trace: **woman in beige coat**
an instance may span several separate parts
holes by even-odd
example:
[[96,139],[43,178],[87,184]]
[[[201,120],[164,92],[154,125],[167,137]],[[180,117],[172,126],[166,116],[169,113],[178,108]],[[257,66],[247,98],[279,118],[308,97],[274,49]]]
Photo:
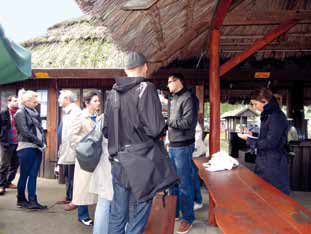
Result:
[[[76,158],[74,176],[73,194],[73,198],[72,203],[78,206],[78,220],[82,223],[87,226],[93,226],[93,221],[89,218],[88,205],[96,204],[97,200],[97,195],[89,192],[90,182],[92,173],[85,171],[80,167],[79,163]],[[99,94],[95,92],[91,92],[86,95],[84,99],[84,103],[86,107],[78,117],[74,120],[70,136],[70,145],[74,150],[76,146],[84,136],[92,130],[95,125],[97,118],[96,113],[100,106]]]

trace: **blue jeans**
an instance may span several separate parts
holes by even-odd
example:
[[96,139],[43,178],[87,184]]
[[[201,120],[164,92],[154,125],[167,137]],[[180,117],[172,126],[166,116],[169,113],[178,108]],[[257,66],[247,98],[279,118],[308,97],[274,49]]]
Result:
[[169,156],[177,172],[177,174],[180,179],[180,183],[170,188],[170,193],[177,196],[176,217],[179,217],[180,210],[182,214],[182,219],[190,224],[192,224],[194,220],[194,212],[193,208],[194,204],[194,183],[192,175],[194,166],[192,160],[192,154],[194,150],[194,144],[182,147],[169,147]]
[[201,204],[202,204],[203,200],[202,201],[201,186],[200,179],[198,174],[198,170],[192,161],[193,166],[192,173],[192,178],[194,185],[194,202]]
[[145,202],[139,202],[135,200],[133,195],[130,190],[125,188],[121,185],[120,185],[118,180],[121,170],[120,164],[113,162],[112,167],[113,184],[114,194],[113,200],[111,203],[111,209],[109,223],[109,234],[144,234],[144,228],[148,220],[151,209],[152,204],[152,200]]
[[108,199],[98,197],[98,200],[95,212],[95,217],[94,221],[93,234],[108,234],[109,219],[110,207],[110,201],[106,200]]
[[28,195],[28,200],[32,200],[36,198],[36,191],[37,177],[42,159],[42,153],[39,149],[33,148],[26,148],[21,150],[17,151],[18,159],[19,157],[20,171],[20,175],[17,187],[18,195],[20,197],[24,197],[25,195],[26,184],[27,182]]
[[79,220],[82,220],[90,218],[88,210],[88,205],[79,205],[77,209],[77,215]]

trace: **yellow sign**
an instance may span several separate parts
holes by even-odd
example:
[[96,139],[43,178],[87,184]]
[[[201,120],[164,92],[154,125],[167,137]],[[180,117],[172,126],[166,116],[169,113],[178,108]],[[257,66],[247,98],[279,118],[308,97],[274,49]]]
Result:
[[40,79],[49,78],[49,74],[46,72],[37,72],[36,74],[35,72],[35,77]]
[[270,72],[255,72],[255,78],[266,79],[270,77]]

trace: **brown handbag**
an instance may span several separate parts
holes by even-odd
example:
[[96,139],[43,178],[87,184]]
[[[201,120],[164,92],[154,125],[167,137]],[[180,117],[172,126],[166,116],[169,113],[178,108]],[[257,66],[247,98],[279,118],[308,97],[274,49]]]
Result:
[[153,199],[153,201],[150,215],[146,226],[144,232],[144,234],[172,234],[174,233],[174,229],[176,212],[176,207],[177,197],[172,195],[165,195],[158,193]]

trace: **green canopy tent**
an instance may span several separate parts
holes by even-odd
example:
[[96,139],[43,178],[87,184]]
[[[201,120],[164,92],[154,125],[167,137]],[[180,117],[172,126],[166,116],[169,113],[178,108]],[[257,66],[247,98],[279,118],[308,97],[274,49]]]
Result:
[[31,64],[31,53],[24,48],[5,37],[3,28],[0,23],[0,85],[14,82],[24,80],[30,77],[32,73]]

